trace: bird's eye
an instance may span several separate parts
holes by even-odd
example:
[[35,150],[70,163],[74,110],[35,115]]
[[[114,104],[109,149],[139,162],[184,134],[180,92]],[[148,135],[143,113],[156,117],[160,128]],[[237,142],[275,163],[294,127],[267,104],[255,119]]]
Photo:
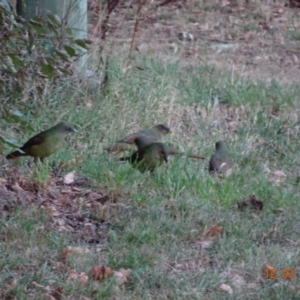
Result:
[[66,131],[68,131],[72,132],[73,130],[71,127],[67,126],[65,127]]

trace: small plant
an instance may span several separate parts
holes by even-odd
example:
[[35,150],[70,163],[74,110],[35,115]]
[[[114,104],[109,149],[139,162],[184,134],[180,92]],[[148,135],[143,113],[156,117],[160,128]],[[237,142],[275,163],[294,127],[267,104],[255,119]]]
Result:
[[[63,76],[65,77],[73,74],[73,62],[77,60],[81,54],[80,48],[87,49],[90,42],[84,39],[74,39],[71,28],[66,28],[58,17],[55,15],[48,13],[45,19],[38,17],[34,17],[27,22],[15,14],[6,10],[0,6],[0,38],[1,42],[0,55],[0,93],[2,97],[0,111],[0,119],[1,126],[9,126],[12,124],[20,124],[24,127],[28,127],[28,121],[24,119],[24,115],[33,107],[39,107],[43,104],[41,100],[46,89],[49,84],[49,80],[56,81]],[[0,143],[10,145],[14,144],[11,140],[3,136],[0,136]]]
[[40,188],[45,188],[50,183],[51,179],[51,175],[52,167],[46,162],[42,163],[39,159],[38,162],[33,168],[33,171],[31,177],[32,177],[32,181]]

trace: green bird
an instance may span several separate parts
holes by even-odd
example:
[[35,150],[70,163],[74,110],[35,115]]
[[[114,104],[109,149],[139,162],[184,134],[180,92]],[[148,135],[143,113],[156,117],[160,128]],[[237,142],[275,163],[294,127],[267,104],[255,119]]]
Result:
[[209,173],[212,175],[220,175],[226,177],[230,175],[231,171],[232,168],[234,164],[233,160],[230,155],[229,149],[224,141],[220,141],[216,142],[216,149],[212,156],[211,157],[209,163]]
[[59,149],[64,139],[67,134],[72,132],[76,132],[72,125],[66,122],[61,122],[47,130],[44,131],[36,135],[31,138],[21,147],[17,150],[11,153],[6,156],[7,159],[13,159],[22,156],[30,156],[34,157],[34,161],[36,164],[38,157],[42,161],[48,156],[49,156],[55,152]]
[[126,150],[131,149],[133,149],[129,146],[135,143],[133,142],[139,137],[145,137],[150,142],[157,142],[162,140],[163,136],[171,132],[170,128],[167,126],[163,124],[159,124],[152,127],[152,128],[141,130],[137,132],[131,134],[118,141],[113,145],[106,148],[104,149],[111,153],[114,152]]
[[128,161],[142,173],[143,173],[149,170],[152,174],[156,167],[160,166],[164,161],[168,163],[168,151],[166,145],[162,143],[158,142],[154,143],[152,143],[135,152],[130,156],[126,157],[123,157],[118,160],[123,161]]
[[[181,155],[185,154],[178,150],[163,143],[159,142],[153,143],[143,136],[135,139],[135,143],[138,149],[138,150],[131,155],[132,156],[123,157],[118,160],[123,161],[129,161],[133,166],[138,168],[142,174],[148,170],[152,173],[155,169],[157,167],[163,164],[164,160],[167,164],[168,160],[168,156],[177,154]],[[193,154],[189,154],[187,157],[205,159],[201,156]]]

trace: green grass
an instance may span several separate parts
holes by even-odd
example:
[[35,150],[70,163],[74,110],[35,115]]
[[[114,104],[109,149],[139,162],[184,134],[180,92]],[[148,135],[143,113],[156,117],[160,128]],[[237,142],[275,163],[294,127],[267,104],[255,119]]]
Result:
[[[100,244],[89,244],[67,232],[58,232],[51,219],[36,205],[30,204],[22,206],[0,222],[0,295],[16,299],[46,299],[47,291],[32,285],[32,281],[46,287],[55,285],[64,287],[64,300],[69,296],[109,299],[113,296],[127,299],[297,299],[300,273],[299,264],[299,187],[296,182],[299,175],[298,132],[295,126],[299,112],[299,86],[251,81],[206,65],[187,67],[178,60],[153,58],[138,56],[133,62],[146,70],[140,71],[133,69],[125,75],[122,71],[124,60],[112,57],[109,86],[106,93],[84,91],[84,86],[73,86],[67,81],[64,86],[50,88],[41,111],[36,114],[28,114],[28,121],[35,131],[6,131],[21,143],[38,131],[51,126],[59,120],[70,121],[78,126],[78,134],[68,138],[65,147],[47,159],[49,167],[80,155],[84,162],[66,170],[76,169],[78,175],[90,177],[93,188],[115,193],[119,207],[108,206],[108,211],[93,211],[106,226],[96,228],[104,237]],[[102,149],[127,133],[162,122],[168,124],[173,131],[165,140],[181,149],[199,153],[207,157],[205,161],[175,157],[153,174],[141,174],[126,163],[117,162],[117,156],[110,156]],[[119,288],[112,278],[96,284],[91,281],[82,288],[78,283],[67,282],[67,268],[55,268],[64,247],[71,245],[90,248],[91,253],[67,260],[66,265],[76,271],[89,273],[94,264],[107,265],[116,269],[129,268],[133,273],[124,288]],[[234,173],[225,180],[211,178],[207,171],[208,160],[214,149],[215,142],[222,139],[227,141],[235,161]],[[262,212],[238,211],[234,202],[247,197],[253,193],[265,204]],[[224,234],[216,238],[209,249],[201,249],[202,233],[217,223],[224,227]],[[263,278],[262,268],[265,262],[273,263],[278,273],[278,281]],[[286,180],[275,185],[266,169],[284,171],[287,175]],[[295,268],[296,278],[290,281],[279,278],[282,268]],[[50,171],[45,167],[32,174],[39,183],[44,183]],[[233,287],[233,295],[217,290],[221,282]],[[183,271],[178,265],[189,262],[197,266]],[[245,283],[239,288],[234,278],[238,274]],[[23,158],[13,164],[25,165],[29,158]],[[17,283],[9,290],[9,281],[15,279]],[[237,123],[233,130],[228,124],[232,121]]]

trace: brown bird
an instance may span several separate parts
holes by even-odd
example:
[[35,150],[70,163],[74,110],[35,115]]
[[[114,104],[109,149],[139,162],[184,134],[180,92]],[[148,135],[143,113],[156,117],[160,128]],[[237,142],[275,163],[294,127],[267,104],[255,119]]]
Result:
[[42,161],[46,157],[52,154],[57,151],[60,147],[64,139],[67,134],[72,132],[76,132],[72,125],[66,122],[61,122],[47,130],[44,131],[36,135],[31,138],[21,147],[17,150],[11,153],[6,156],[7,159],[13,159],[22,156],[30,156],[34,157],[34,161],[37,162],[38,157]]
[[128,145],[134,144],[135,139],[139,137],[146,137],[149,141],[150,142],[157,142],[162,140],[163,136],[171,132],[170,128],[167,126],[163,124],[158,124],[151,128],[142,130],[139,131],[131,134],[118,141],[113,145],[106,148],[104,149],[111,153],[113,152],[126,150],[131,149],[133,149]]
[[212,156],[211,157],[209,163],[209,173],[212,175],[221,175],[225,177],[229,176],[231,172],[231,170],[234,164],[233,160],[230,155],[229,150],[225,142],[223,141],[218,141],[216,144],[216,149]]
[[[137,168],[143,173],[148,170],[152,173],[156,167],[160,166],[164,161],[168,163],[168,155],[181,155],[185,154],[178,150],[163,143],[157,142],[152,144],[146,137],[142,136],[135,139],[135,143],[138,149],[138,150],[131,155],[132,156],[123,157],[118,160],[123,161],[128,161]],[[188,154],[188,157],[202,159],[204,159],[204,157],[198,155],[192,154]]]

